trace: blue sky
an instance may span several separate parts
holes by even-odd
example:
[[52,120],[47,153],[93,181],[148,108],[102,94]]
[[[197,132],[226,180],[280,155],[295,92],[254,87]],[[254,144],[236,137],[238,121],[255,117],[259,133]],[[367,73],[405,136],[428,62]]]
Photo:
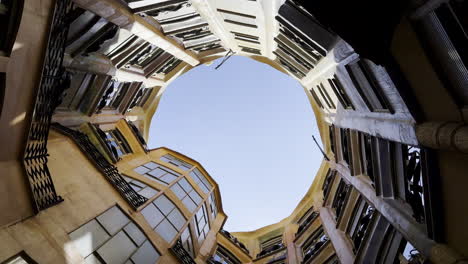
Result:
[[165,146],[182,153],[200,162],[220,186],[223,207],[228,216],[225,229],[229,231],[250,231],[279,221],[289,215],[307,191],[320,165],[322,156],[314,144],[311,135],[319,136],[314,115],[306,95],[299,83],[292,78],[266,65],[245,57],[233,56],[218,70],[214,69],[220,60],[209,66],[202,65],[191,70],[171,83],[163,95],[158,109],[153,118],[150,130],[149,143],[150,148]]

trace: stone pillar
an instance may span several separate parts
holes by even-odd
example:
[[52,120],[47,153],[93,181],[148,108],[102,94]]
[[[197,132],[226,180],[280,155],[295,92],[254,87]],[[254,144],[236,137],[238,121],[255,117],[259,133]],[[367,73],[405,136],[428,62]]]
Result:
[[468,154],[468,125],[463,123],[451,122],[426,122],[416,126],[416,134],[419,142],[424,146],[436,149],[451,150],[463,152]]
[[322,207],[319,211],[322,225],[333,245],[335,249],[337,255],[341,262],[342,263],[354,263],[354,254],[352,248],[352,246],[343,231],[337,229],[332,215],[329,208]]

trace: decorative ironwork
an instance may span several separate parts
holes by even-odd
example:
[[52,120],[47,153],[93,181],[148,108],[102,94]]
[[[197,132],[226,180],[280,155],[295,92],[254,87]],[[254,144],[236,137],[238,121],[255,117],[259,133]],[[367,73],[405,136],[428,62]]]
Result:
[[359,217],[356,228],[356,230],[352,238],[355,253],[358,251],[370,226],[375,210],[374,208],[367,204],[365,208]]
[[233,243],[239,247],[248,254],[250,254],[249,250],[246,247],[246,246],[235,237],[227,231],[222,229],[220,232],[222,234],[226,237]]
[[171,247],[171,251],[178,259],[182,264],[196,264],[196,263],[192,257],[190,255],[184,248],[182,243],[180,239],[178,239],[175,244]]
[[147,199],[135,191],[123,178],[116,167],[107,161],[107,159],[100,153],[96,147],[84,133],[70,129],[55,122],[52,126],[60,132],[70,137],[79,146],[82,151],[106,177],[109,182],[113,185],[126,201],[135,209],[136,209],[145,203]]
[[406,200],[412,208],[413,213],[413,217],[420,223],[424,223],[425,221],[424,199],[423,186],[422,175],[421,160],[420,149],[412,146],[403,145],[403,158],[404,164],[405,186],[405,192]]
[[69,0],[61,0],[56,2],[46,48],[42,71],[40,83],[37,93],[28,134],[26,146],[24,153],[24,166],[27,174],[34,203],[33,206],[36,212],[40,211],[57,204],[64,200],[57,194],[47,165],[48,159],[47,143],[51,120],[54,109],[61,103],[61,98],[62,92],[70,86],[70,77],[62,67],[66,39],[70,22],[67,17],[67,13],[71,10],[73,3]]

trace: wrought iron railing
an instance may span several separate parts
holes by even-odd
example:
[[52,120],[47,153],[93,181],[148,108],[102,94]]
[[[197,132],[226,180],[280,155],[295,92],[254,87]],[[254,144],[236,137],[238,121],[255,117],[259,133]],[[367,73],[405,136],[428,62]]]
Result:
[[284,243],[282,242],[277,244],[267,247],[269,248],[264,249],[259,253],[257,254],[256,258],[259,259],[270,255],[286,248]]
[[177,257],[180,262],[178,263],[187,264],[196,264],[196,263],[192,257],[190,255],[184,248],[180,239],[178,239],[171,249],[171,252]]
[[354,252],[357,253],[371,225],[375,210],[372,206],[371,206],[367,204],[366,205],[365,209],[359,217],[357,224],[355,233],[352,238],[352,241],[354,245]]
[[136,209],[145,203],[147,199],[135,191],[123,178],[116,167],[107,160],[90,140],[86,134],[71,129],[56,123],[51,126],[60,132],[68,136],[79,146],[82,151],[95,166],[104,174],[107,179],[117,190],[128,203],[135,209]]
[[406,200],[411,207],[413,212],[413,217],[420,223],[425,223],[424,195],[423,188],[422,170],[421,161],[421,156],[420,149],[416,147],[411,146],[403,145],[403,154],[404,169],[405,181],[405,195]]
[[24,154],[24,165],[29,182],[33,200],[34,202],[33,207],[36,212],[40,211],[59,203],[63,200],[56,192],[47,164],[48,158],[47,143],[51,120],[54,109],[60,104],[62,92],[70,86],[70,78],[62,66],[66,40],[68,32],[69,22],[67,18],[67,14],[73,5],[70,0],[57,0],[53,14],[52,21],[47,43],[40,82],[35,101]]
[[249,250],[246,247],[246,246],[235,237],[227,231],[222,229],[220,232],[222,234],[227,238],[234,244],[236,245],[244,251],[246,252],[244,253],[250,254]]

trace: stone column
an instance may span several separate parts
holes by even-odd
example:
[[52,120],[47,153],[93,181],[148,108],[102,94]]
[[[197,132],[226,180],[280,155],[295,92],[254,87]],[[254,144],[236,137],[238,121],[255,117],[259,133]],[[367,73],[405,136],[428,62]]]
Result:
[[436,149],[450,150],[459,151],[463,153],[468,153],[468,125],[463,123],[451,122],[426,122],[416,126],[416,134],[419,142],[424,146]]
[[322,223],[324,229],[328,235],[335,249],[337,255],[341,262],[342,263],[354,263],[354,254],[352,249],[352,245],[350,243],[346,238],[346,236],[343,231],[336,229],[335,222],[329,208],[322,207],[319,212]]

